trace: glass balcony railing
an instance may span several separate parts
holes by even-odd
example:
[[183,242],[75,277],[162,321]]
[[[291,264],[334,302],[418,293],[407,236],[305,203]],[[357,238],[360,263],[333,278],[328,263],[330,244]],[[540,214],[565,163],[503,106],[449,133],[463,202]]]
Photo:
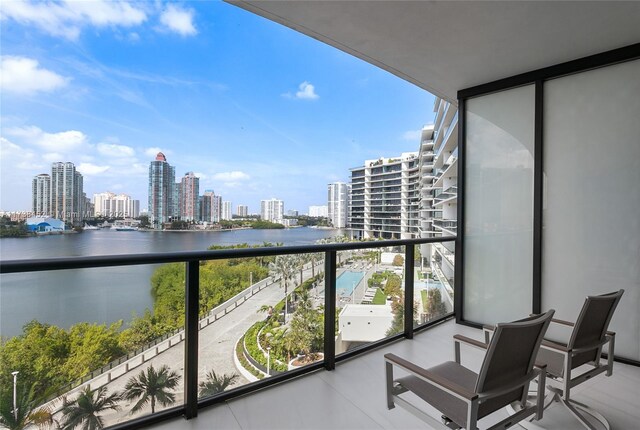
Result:
[[[128,298],[148,295],[151,283],[152,310],[133,316],[130,308],[119,309],[122,321],[109,325],[86,322],[75,323],[68,329],[31,321],[23,328],[30,333],[2,339],[0,370],[18,371],[19,389],[32,394],[31,404],[51,413],[55,422],[64,422],[74,403],[109,396],[111,406],[98,412],[106,427],[130,428],[176,416],[196,417],[199,407],[218,403],[321,368],[332,370],[336,362],[397,339],[412,336],[414,329],[451,315],[447,288],[438,294],[435,279],[423,280],[424,245],[453,241],[455,237],[372,242],[335,243],[305,246],[223,249],[209,251],[26,260],[0,261],[0,280],[3,289],[15,283],[37,283],[53,293],[47,303],[39,303],[37,296],[28,303],[15,303],[36,309],[47,322],[65,317],[65,308],[80,307],[87,321],[101,320],[99,313],[114,305],[114,295],[123,294]],[[103,301],[87,303],[82,291],[90,287],[85,276],[89,271],[104,277],[110,282]],[[382,238],[398,236],[397,226],[387,219],[375,227]],[[61,320],[60,327],[70,326]]]

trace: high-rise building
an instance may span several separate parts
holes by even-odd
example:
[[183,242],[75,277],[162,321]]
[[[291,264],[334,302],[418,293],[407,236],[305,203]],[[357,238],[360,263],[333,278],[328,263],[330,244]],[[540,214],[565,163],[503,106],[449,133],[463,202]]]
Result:
[[217,223],[221,220],[222,212],[222,203],[221,196],[215,195],[214,190],[206,190],[200,200],[200,220],[207,222]]
[[308,216],[312,217],[328,217],[328,207],[325,205],[321,205],[317,206],[309,206]]
[[[457,214],[458,126],[457,107],[446,101],[436,97],[434,108],[435,115],[433,138],[433,175],[430,187],[427,185],[423,186],[424,193],[432,193],[431,210],[425,213],[421,221],[431,216],[431,230],[434,236],[447,236],[456,235],[457,229]],[[455,242],[444,242],[431,245],[433,249],[429,263],[432,271],[443,286],[449,297],[453,296],[455,254]],[[423,256],[430,254],[422,252]],[[424,151],[429,151],[428,146]]]
[[261,219],[272,222],[276,222],[280,223],[284,217],[284,201],[273,198],[268,200],[261,200]]
[[246,218],[248,215],[248,206],[246,205],[239,205],[237,206],[237,210],[236,212],[238,216],[242,218]]
[[222,204],[222,219],[225,220],[231,220],[232,218],[232,202],[230,201],[223,201]]
[[85,204],[83,193],[83,176],[76,169],[74,164],[70,162],[52,162],[51,184],[50,215],[55,218],[74,224],[80,223],[84,217],[84,210]]
[[199,193],[199,178],[192,172],[187,172],[181,181],[180,190],[179,196],[180,194],[180,218],[184,221],[197,221],[199,218],[198,199]]
[[34,177],[32,183],[32,212],[37,216],[50,216],[51,184],[50,175],[42,173]]
[[101,193],[97,193],[93,195],[93,213],[95,217],[118,218],[136,218],[140,216],[140,201],[133,199],[127,194],[116,194],[108,191]]
[[299,214],[298,210],[292,209],[286,211],[286,216],[293,217],[297,217]]
[[156,229],[161,229],[163,223],[168,222],[173,215],[175,209],[174,205],[175,181],[175,168],[168,163],[164,154],[160,151],[153,162],[152,160],[149,167],[149,177],[148,208],[151,226]]
[[342,182],[328,183],[328,202],[327,206],[328,210],[328,217],[332,224],[336,228],[345,228],[347,223],[348,213],[348,203],[349,201],[348,184]]
[[350,212],[348,224],[354,237],[365,238],[402,239],[414,237],[417,233],[419,200],[417,187],[418,177],[418,152],[409,152],[393,158],[380,158],[376,160],[366,160],[364,166],[351,169],[351,183]]

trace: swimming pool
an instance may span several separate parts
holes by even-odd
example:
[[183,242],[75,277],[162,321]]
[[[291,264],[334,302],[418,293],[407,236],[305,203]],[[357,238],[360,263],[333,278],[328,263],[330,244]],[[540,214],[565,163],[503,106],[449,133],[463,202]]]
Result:
[[337,296],[343,295],[344,296],[350,295],[355,287],[361,282],[364,276],[365,272],[353,271],[344,271],[336,280],[336,292]]

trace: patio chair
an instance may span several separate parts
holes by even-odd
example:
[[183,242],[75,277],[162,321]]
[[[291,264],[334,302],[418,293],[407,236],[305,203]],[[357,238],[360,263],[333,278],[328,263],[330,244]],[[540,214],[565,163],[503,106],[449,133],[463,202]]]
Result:
[[[555,402],[557,402],[567,408],[576,419],[585,427],[589,429],[597,428],[583,414],[588,414],[600,423],[604,428],[609,429],[609,424],[605,417],[588,406],[570,398],[571,389],[576,386],[606,371],[606,376],[611,376],[613,371],[613,364],[615,340],[615,333],[608,330],[609,323],[625,290],[600,295],[587,297],[575,324],[571,322],[555,319],[550,322],[574,328],[567,344],[544,339],[536,360],[536,365],[546,367],[549,394],[545,400],[545,409]],[[606,363],[601,363],[602,347],[608,344]],[[485,326],[485,332],[488,336],[492,330],[492,326]]]
[[[494,425],[489,429],[505,429],[535,413],[536,420],[542,418],[544,402],[544,389],[539,390],[537,402],[533,404],[527,400],[528,386],[533,379],[539,378],[539,386],[544,386],[545,371],[534,367],[534,361],[554,311],[550,310],[545,314],[510,323],[498,324],[491,342],[487,344],[459,335],[455,335],[455,362],[451,361],[426,369],[393,354],[385,354],[387,408],[392,409],[397,404],[435,427],[477,429],[477,421],[514,402],[518,403],[519,411]],[[478,375],[460,364],[460,343],[487,350],[484,360]],[[442,424],[401,396],[410,391],[442,413]],[[393,371],[395,366],[410,374],[394,380]]]

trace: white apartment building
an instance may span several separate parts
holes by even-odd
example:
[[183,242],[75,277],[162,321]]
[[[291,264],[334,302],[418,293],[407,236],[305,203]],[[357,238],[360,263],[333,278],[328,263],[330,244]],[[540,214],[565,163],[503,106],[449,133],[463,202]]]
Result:
[[[436,97],[434,106],[435,118],[433,136],[433,177],[430,188],[425,184],[423,189],[425,193],[432,193],[431,208],[422,213],[421,226],[428,226],[433,236],[448,236],[455,235],[457,231],[457,214],[458,128],[457,106]],[[432,249],[430,265],[433,274],[451,297],[443,297],[444,301],[449,305],[453,296],[455,252],[455,242],[445,242],[432,245]],[[423,233],[427,233],[426,229]]]
[[82,221],[84,217],[85,204],[85,198],[83,194],[83,175],[76,171],[75,165],[71,162],[52,162],[51,181],[50,215],[55,218],[74,224]]
[[37,216],[42,216],[49,215],[50,211],[51,187],[51,182],[50,175],[46,174],[39,174],[33,178],[32,185],[32,212]]
[[214,190],[206,190],[203,195],[200,199],[200,220],[205,222],[209,222],[216,223],[220,222],[222,214],[222,200],[221,196],[215,194]]
[[398,157],[390,158],[380,158],[376,160],[366,160],[364,166],[351,169],[351,192],[350,196],[348,226],[352,231],[352,235],[357,238],[368,238],[401,239],[414,237],[418,232],[418,221],[419,193],[417,188],[418,178],[418,152],[407,152]]
[[335,228],[345,228],[347,224],[349,196],[349,185],[342,182],[328,183],[328,202],[327,206],[328,210],[328,217]]
[[92,199],[94,216],[98,217],[117,218],[136,218],[140,216],[140,201],[132,198],[126,194],[116,194],[108,191],[101,193],[95,193]]
[[221,216],[223,220],[231,220],[232,218],[232,202],[230,201],[223,201],[222,203]]
[[309,217],[328,217],[328,206],[324,205],[319,205],[321,206],[309,206],[309,210],[308,213]]
[[268,200],[261,200],[261,219],[272,222],[276,222],[281,223],[284,217],[284,201],[273,198]]
[[236,213],[239,217],[244,218],[248,217],[248,206],[246,205],[238,205],[236,211]]

